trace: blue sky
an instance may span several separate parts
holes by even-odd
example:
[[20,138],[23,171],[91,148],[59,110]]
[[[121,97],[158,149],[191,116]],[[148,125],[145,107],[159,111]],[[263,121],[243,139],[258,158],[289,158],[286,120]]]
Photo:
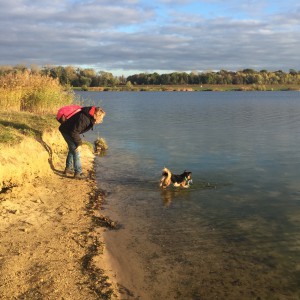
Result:
[[149,72],[168,73],[174,71],[201,71],[225,69],[234,71],[246,68],[276,70],[300,69],[299,51],[300,47],[300,5],[298,0],[273,1],[265,0],[204,0],[200,1],[186,0],[156,0],[152,1],[138,0],[117,1],[100,0],[96,1],[54,0],[0,0],[0,65],[9,65],[23,64],[32,65],[69,65],[111,72],[115,75],[128,75],[140,72]]

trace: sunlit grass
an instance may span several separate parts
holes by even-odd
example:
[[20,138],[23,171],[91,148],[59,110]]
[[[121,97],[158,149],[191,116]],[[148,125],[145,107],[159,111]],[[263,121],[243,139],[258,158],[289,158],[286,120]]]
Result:
[[55,118],[55,114],[39,115],[34,113],[26,112],[0,112],[0,145],[5,144],[14,145],[22,141],[22,136],[29,136],[35,138],[41,137],[44,131],[57,127],[58,123]]
[[0,144],[3,144],[14,145],[18,143],[23,139],[19,136],[18,131],[13,128],[9,127],[6,127],[0,124]]

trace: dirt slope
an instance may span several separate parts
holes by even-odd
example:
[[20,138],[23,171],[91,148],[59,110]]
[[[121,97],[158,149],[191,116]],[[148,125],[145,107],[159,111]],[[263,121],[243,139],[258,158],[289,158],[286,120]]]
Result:
[[[114,277],[105,254],[105,249],[101,233],[106,229],[98,227],[95,221],[103,218],[100,210],[102,197],[93,180],[93,155],[88,148],[83,149],[82,158],[84,169],[89,176],[89,180],[75,180],[62,174],[65,156],[59,153],[52,158],[52,169],[45,157],[49,157],[49,152],[38,143],[35,148],[31,144],[31,154],[23,158],[18,169],[11,159],[2,160],[2,170],[6,167],[4,175],[13,177],[14,169],[18,170],[17,186],[4,189],[0,194],[0,291],[1,299],[118,299]],[[43,158],[39,169],[27,173],[26,166],[29,170],[35,157]],[[11,157],[18,154],[18,148],[10,150],[15,151]],[[48,137],[48,145],[54,142]],[[10,172],[8,164],[13,166]],[[25,152],[21,146],[20,151]],[[5,153],[7,157],[7,148]]]

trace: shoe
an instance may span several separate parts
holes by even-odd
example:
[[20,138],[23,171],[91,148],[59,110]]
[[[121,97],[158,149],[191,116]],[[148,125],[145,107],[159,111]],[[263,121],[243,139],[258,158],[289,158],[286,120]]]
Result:
[[86,176],[82,173],[75,173],[74,175],[74,179],[86,179]]
[[72,169],[66,168],[65,169],[63,173],[65,175],[71,174],[72,176],[74,173],[74,171]]

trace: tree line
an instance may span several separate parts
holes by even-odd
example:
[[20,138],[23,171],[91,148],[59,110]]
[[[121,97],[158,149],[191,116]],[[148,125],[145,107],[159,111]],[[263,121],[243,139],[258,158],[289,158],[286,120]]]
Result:
[[236,71],[229,71],[225,70],[215,71],[198,72],[194,71],[189,73],[185,72],[174,72],[166,74],[150,73],[145,73],[135,74],[127,77],[121,76],[114,76],[111,72],[97,71],[91,68],[76,68],[72,66],[45,66],[41,68],[34,66],[28,67],[24,65],[18,65],[14,66],[0,66],[0,76],[10,73],[16,73],[28,71],[34,74],[46,75],[59,80],[62,85],[69,85],[75,87],[89,87],[114,86],[130,84],[135,85],[182,85],[217,84],[224,85],[228,84],[237,85],[265,85],[288,84],[300,84],[300,71],[291,68],[288,73],[281,70],[275,71],[247,69]]
[[222,85],[226,84],[241,85],[250,85],[257,84],[255,85],[278,84],[300,84],[300,71],[292,70],[292,69],[288,72],[284,72],[280,70],[272,72],[266,70],[256,71],[252,69],[245,69],[237,72],[223,70],[215,72],[214,71],[200,72],[193,72],[189,73],[183,72],[175,72],[167,74],[162,74],[154,73],[150,74],[144,73],[134,75],[127,77],[127,81],[129,81],[133,84],[143,85],[183,85],[188,84],[192,85],[197,84],[218,84]]
[[126,84],[126,78],[123,76],[113,76],[113,74],[109,72],[101,71],[97,72],[91,68],[76,68],[72,66],[45,66],[41,68],[37,66],[30,66],[29,68],[25,65],[20,64],[15,66],[0,66],[0,76],[12,73],[18,74],[19,73],[29,72],[35,74],[46,75],[58,80],[63,85],[69,85],[75,87],[87,87],[110,86],[115,86],[121,84]]

